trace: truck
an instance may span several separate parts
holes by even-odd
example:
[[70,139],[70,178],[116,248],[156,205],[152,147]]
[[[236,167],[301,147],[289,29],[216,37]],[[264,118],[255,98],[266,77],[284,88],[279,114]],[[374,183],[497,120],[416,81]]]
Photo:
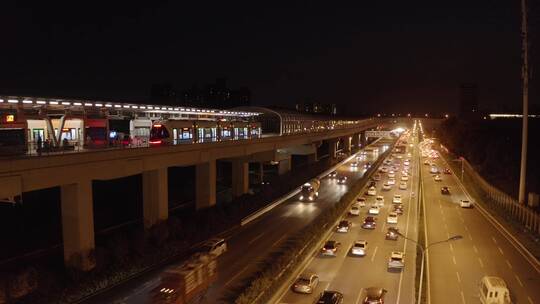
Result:
[[179,265],[173,266],[165,270],[161,276],[159,285],[151,291],[152,303],[165,304],[185,304],[189,303],[197,298],[202,296],[207,289],[217,278],[217,264],[216,255],[205,253],[195,253],[186,261]]
[[300,192],[300,197],[299,197],[301,201],[314,201],[318,196],[318,191],[320,187],[320,181],[315,178],[302,185]]

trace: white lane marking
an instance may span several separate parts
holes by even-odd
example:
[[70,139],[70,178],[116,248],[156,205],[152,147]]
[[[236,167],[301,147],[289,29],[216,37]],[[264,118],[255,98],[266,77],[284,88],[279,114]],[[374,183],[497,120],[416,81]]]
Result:
[[499,247],[497,247],[499,251],[501,254],[501,255],[505,255],[504,254],[503,250]]
[[378,246],[376,246],[374,250],[371,258],[371,262],[373,262],[376,254],[377,252]]
[[467,231],[469,231],[467,226],[465,225],[464,224],[464,229]]
[[521,287],[523,287],[524,286],[522,282],[518,276],[516,274],[515,276],[516,280],[517,280]]
[[534,304],[534,303],[530,297],[531,296],[527,296],[527,298],[530,304]]
[[479,263],[481,268],[484,268],[484,265],[481,259],[482,258],[478,258]]
[[451,238],[450,237],[448,230],[446,233],[447,235],[447,239]]
[[506,263],[511,270],[513,268],[511,264],[507,259],[506,262]]
[[357,304],[360,303],[361,296],[363,291],[363,288],[361,288],[359,292],[355,303]]
[[231,283],[246,270],[247,270],[249,265],[245,267],[239,272],[226,282],[225,286],[227,286]]
[[478,250],[476,246],[474,244],[473,246],[473,250],[474,250],[476,254],[478,254]]
[[450,249],[452,252],[453,254],[454,250],[453,245],[450,243],[449,242]]
[[325,286],[324,290],[328,290],[329,286],[330,286],[330,282],[327,282],[326,286]]
[[492,239],[495,244],[497,244],[497,239],[496,241],[495,237],[492,236]]
[[277,244],[283,240],[283,237],[284,239],[287,235],[286,234],[284,235],[279,239],[275,242],[273,243],[271,247],[273,247]]
[[386,225],[386,221],[384,221],[382,226],[381,229],[382,227],[381,231],[384,231]]
[[263,233],[260,234],[256,237],[247,243],[250,245],[254,242],[260,238],[265,234]]
[[459,283],[461,283],[461,279],[459,273],[460,272],[456,272],[457,279]]
[[456,265],[457,265],[455,257],[456,256],[452,256],[453,264]]
[[465,304],[466,304],[465,297],[463,291],[460,291],[462,303]]
[[469,241],[473,241],[472,236],[469,232],[468,234],[468,238],[471,240]]

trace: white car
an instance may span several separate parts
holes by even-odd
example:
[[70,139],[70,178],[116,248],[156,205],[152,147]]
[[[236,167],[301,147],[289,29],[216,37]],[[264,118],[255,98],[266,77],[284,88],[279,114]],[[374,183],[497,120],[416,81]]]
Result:
[[404,258],[405,254],[403,252],[397,251],[392,251],[388,261],[388,268],[391,269],[400,269],[404,268]]
[[398,214],[395,212],[390,212],[387,217],[387,223],[390,224],[397,224],[398,220]]
[[433,165],[432,165],[430,169],[430,173],[431,173],[435,174],[439,172],[437,167]]
[[409,175],[408,171],[404,170],[401,172],[402,176],[409,176]]
[[394,171],[390,171],[389,173],[388,171],[388,177],[390,178],[394,178],[395,176],[395,172]]
[[384,207],[384,197],[379,195],[378,197],[377,195],[375,202],[377,205],[382,207],[383,205]]
[[434,178],[435,181],[442,181],[442,179],[440,175],[435,175]]
[[472,202],[469,200],[467,199],[463,200],[464,199],[460,200],[460,207],[465,208],[471,208],[472,206]]
[[402,175],[401,177],[401,181],[408,181],[408,179],[409,179],[407,175]]
[[357,168],[358,166],[358,162],[352,162],[350,166],[353,168]]
[[368,212],[369,214],[374,215],[378,215],[380,211],[380,209],[378,205],[375,204],[371,206]]
[[382,189],[383,190],[387,191],[391,190],[391,185],[386,182],[386,183],[383,184]]
[[402,164],[405,166],[409,166],[410,164],[410,162],[408,161],[406,161]]
[[351,215],[359,216],[360,214],[360,210],[359,206],[355,204],[356,205],[354,205],[350,208],[349,213]]
[[362,197],[357,197],[356,201],[359,208],[360,207],[365,207],[366,205],[366,198]]
[[395,194],[393,198],[392,203],[397,204],[401,204],[402,201],[401,196],[400,194]]
[[407,188],[407,183],[405,182],[400,182],[399,189],[402,190],[406,190]]
[[367,192],[367,194],[371,196],[375,196],[376,194],[376,188],[372,186],[372,187],[369,188]]
[[211,239],[204,243],[202,247],[203,251],[213,255],[218,256],[222,254],[227,251],[227,245],[224,239],[216,238],[215,239]]
[[387,183],[390,185],[395,185],[395,179],[393,178],[391,178],[387,180]]
[[388,168],[386,167],[382,167],[380,171],[384,173],[388,172]]
[[357,242],[356,240],[351,248],[351,255],[361,256],[365,256],[366,254],[368,243],[367,241],[363,240],[358,240]]

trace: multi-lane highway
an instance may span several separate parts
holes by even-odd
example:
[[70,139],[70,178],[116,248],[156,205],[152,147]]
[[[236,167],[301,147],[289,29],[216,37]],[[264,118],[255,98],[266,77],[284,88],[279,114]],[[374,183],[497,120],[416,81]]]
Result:
[[[380,287],[387,290],[385,303],[414,303],[415,296],[414,291],[415,261],[416,245],[402,238],[395,240],[386,240],[385,235],[389,226],[398,227],[400,232],[416,240],[417,204],[417,197],[415,193],[418,186],[418,156],[415,148],[410,147],[407,153],[393,156],[392,165],[382,165],[390,171],[392,166],[400,167],[394,170],[396,183],[390,190],[382,190],[383,183],[389,179],[388,173],[380,172],[381,180],[376,184],[377,195],[384,196],[384,205],[377,216],[377,227],[373,230],[365,229],[361,226],[370,206],[375,203],[375,196],[369,196],[364,193],[365,189],[358,195],[367,198],[366,206],[361,208],[360,216],[344,215],[344,218],[352,222],[352,227],[347,233],[333,232],[328,239],[342,243],[335,257],[328,257],[316,252],[302,272],[313,273],[319,276],[320,282],[312,294],[299,294],[289,290],[280,298],[279,303],[314,303],[322,291],[329,290],[341,292],[344,297],[344,303],[363,303],[366,288],[373,287]],[[395,194],[401,194],[404,213],[399,216],[397,224],[386,224],[387,215],[393,208],[392,200]],[[405,266],[403,270],[390,270],[386,267],[392,250],[405,252]],[[368,244],[367,254],[362,257],[353,256],[349,253],[351,247],[356,240],[366,240]],[[405,159],[410,159],[407,187],[404,191],[399,189]],[[409,140],[415,146],[412,136]]]
[[[540,303],[540,271],[526,260],[495,226],[491,224],[479,210],[480,207],[473,204],[473,208],[461,208],[458,202],[462,199],[470,199],[467,195],[457,176],[452,172],[448,174],[439,174],[441,181],[435,181],[434,174],[430,174],[430,165],[422,165],[422,179],[426,212],[427,236],[428,243],[444,240],[453,235],[462,235],[463,239],[454,242],[437,245],[429,249],[428,256],[428,270],[430,303],[479,303],[479,291],[478,284],[481,278],[486,275],[498,276],[504,279],[510,290],[514,303]],[[433,162],[435,166],[442,170],[450,167],[444,159],[439,158],[433,159],[428,156],[422,159],[422,163],[426,160]],[[450,188],[450,195],[441,195],[441,189],[444,185]],[[425,149],[430,150],[426,143]]]
[[[348,163],[336,169],[339,176],[348,176],[347,184],[341,185],[336,185],[336,180],[327,178],[322,180],[318,198],[313,204],[299,201],[297,195],[291,198],[258,219],[230,233],[226,238],[228,251],[218,258],[218,279],[208,290],[201,303],[230,303],[232,293],[240,286],[246,283],[259,267],[259,263],[265,259],[271,251],[276,249],[288,236],[304,227],[328,207],[336,203],[348,190],[350,185],[362,177],[365,171],[362,166],[367,162],[373,162],[377,159],[369,154],[366,160],[359,163],[358,169],[351,169]],[[162,268],[93,298],[86,303],[149,303],[152,290],[159,284]],[[384,146],[388,146],[392,143],[386,140],[382,140],[373,145],[382,152]]]

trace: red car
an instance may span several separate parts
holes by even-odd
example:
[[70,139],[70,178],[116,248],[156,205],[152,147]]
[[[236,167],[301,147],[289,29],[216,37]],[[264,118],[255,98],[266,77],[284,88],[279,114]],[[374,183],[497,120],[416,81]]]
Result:
[[450,169],[446,168],[443,170],[444,175],[445,174],[451,174],[451,173]]

